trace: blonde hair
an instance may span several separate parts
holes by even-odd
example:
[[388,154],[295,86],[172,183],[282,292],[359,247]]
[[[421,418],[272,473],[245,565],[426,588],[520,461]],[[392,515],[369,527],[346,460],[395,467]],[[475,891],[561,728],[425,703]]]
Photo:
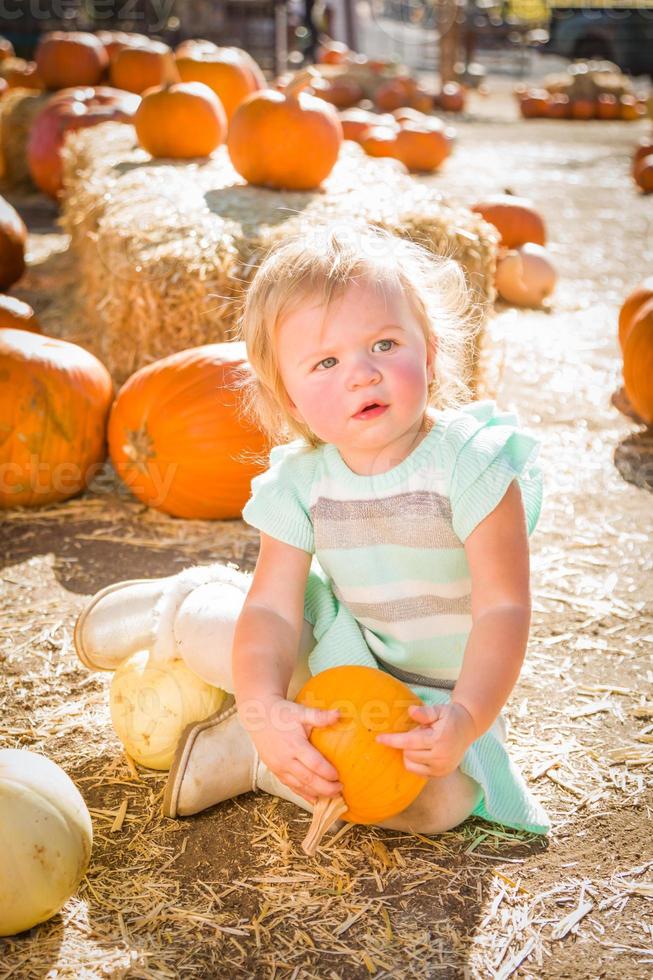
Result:
[[289,402],[277,360],[275,342],[277,329],[283,318],[308,301],[326,307],[353,283],[367,279],[375,286],[397,288],[406,297],[429,342],[436,342],[435,380],[430,384],[428,403],[443,409],[470,399],[466,366],[471,359],[465,355],[475,327],[470,295],[461,266],[450,258],[436,256],[424,247],[371,225],[331,224],[309,228],[269,249],[247,290],[239,326],[253,373],[238,384],[243,396],[242,413],[265,432],[273,445],[301,437],[313,449],[324,442],[289,413]]

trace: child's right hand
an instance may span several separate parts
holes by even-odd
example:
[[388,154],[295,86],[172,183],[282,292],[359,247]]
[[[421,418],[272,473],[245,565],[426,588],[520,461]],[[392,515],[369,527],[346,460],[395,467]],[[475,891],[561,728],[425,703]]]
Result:
[[249,733],[263,762],[284,784],[313,805],[319,797],[333,797],[343,790],[335,767],[314,748],[308,740],[312,727],[325,727],[338,721],[339,711],[310,708],[282,698],[278,698],[266,705],[265,722]]

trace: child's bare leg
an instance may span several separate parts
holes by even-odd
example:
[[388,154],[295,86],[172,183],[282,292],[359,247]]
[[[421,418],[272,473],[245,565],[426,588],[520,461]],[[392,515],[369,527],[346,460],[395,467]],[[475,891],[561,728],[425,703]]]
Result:
[[438,834],[454,828],[468,817],[479,803],[482,796],[482,790],[478,783],[458,769],[445,777],[437,778],[430,778],[418,797],[402,812],[376,825],[383,828],[410,832],[415,831],[425,834]]

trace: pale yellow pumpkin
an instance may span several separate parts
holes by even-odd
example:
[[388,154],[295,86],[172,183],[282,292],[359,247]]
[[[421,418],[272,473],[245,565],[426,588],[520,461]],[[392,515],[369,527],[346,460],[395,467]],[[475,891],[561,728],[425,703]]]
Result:
[[1,749],[0,758],[0,936],[14,935],[50,918],[60,909],[76,890],[89,864],[93,835],[91,819],[84,800],[70,777],[54,762],[45,756],[23,749]]
[[180,735],[188,724],[202,720],[218,710],[224,698],[224,691],[208,684],[191,671],[182,660],[174,660],[162,666],[150,664],[149,651],[143,650],[134,654],[121,664],[115,672],[110,691],[110,710],[113,727],[128,754],[139,763],[151,769],[166,770],[170,768]]

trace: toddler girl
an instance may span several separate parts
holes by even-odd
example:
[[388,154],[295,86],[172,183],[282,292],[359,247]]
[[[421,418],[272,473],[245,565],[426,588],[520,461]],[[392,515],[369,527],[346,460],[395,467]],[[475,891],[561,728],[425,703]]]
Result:
[[[339,793],[338,771],[308,742],[312,726],[333,724],[338,714],[299,706],[292,699],[307,676],[337,665],[356,664],[385,670],[407,683],[424,704],[409,710],[417,726],[407,734],[377,735],[378,740],[401,750],[406,768],[428,779],[412,806],[379,826],[430,833],[445,832],[473,814],[513,827],[546,834],[549,821],[506,752],[502,709],[518,677],[526,647],[530,616],[527,536],[537,522],[542,494],[534,440],[489,401],[458,406],[469,397],[462,368],[464,348],[470,341],[469,299],[460,267],[409,242],[370,227],[317,228],[271,250],[248,289],[242,327],[253,375],[242,392],[246,410],[275,442],[267,470],[254,479],[242,519],[260,530],[260,553],[252,578],[225,568],[185,586],[186,600],[167,600],[174,613],[174,650],[203,677],[235,693],[235,700],[210,720],[190,727],[182,737],[166,788],[164,810],[171,816],[190,813],[252,788],[264,788],[310,809],[317,797]],[[226,622],[224,589],[231,589],[232,628],[218,638],[217,617]],[[88,646],[100,605],[87,615]],[[223,589],[219,617],[215,588]]]

